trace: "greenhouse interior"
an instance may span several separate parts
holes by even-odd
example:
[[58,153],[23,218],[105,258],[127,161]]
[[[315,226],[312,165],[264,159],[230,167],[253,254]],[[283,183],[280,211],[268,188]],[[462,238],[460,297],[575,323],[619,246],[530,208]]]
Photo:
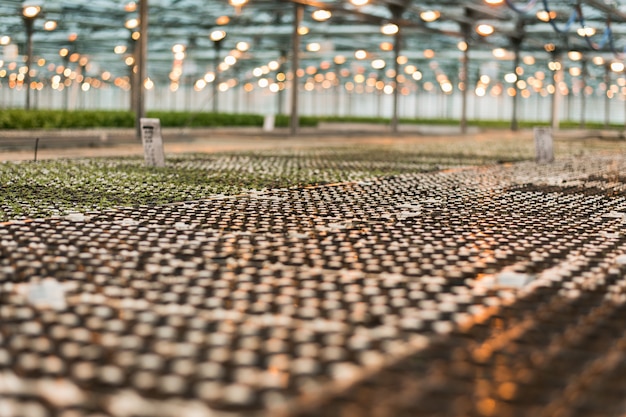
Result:
[[0,417],[626,417],[626,0],[0,0]]

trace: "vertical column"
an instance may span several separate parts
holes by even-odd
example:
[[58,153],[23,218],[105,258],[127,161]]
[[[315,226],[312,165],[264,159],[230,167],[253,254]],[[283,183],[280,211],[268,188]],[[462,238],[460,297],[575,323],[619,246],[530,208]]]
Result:
[[460,79],[460,83],[463,87],[463,90],[461,92],[462,104],[460,125],[461,133],[465,134],[467,131],[468,122],[467,119],[467,111],[468,107],[467,103],[468,99],[469,81],[469,50],[470,46],[469,41],[469,37],[467,34],[464,38],[465,44],[465,48],[463,52],[463,58],[461,74]]
[[582,82],[581,89],[581,104],[580,129],[584,129],[586,125],[586,92],[585,92],[587,84],[587,78],[588,72],[587,66],[587,62],[584,58],[581,62],[581,78]]
[[399,117],[399,97],[400,89],[399,80],[400,70],[399,59],[401,44],[401,27],[402,26],[398,25],[398,30],[394,37],[394,71],[395,73],[394,78],[393,101],[393,113],[391,123],[392,133],[398,133]]
[[299,4],[295,4],[292,41],[292,74],[291,97],[290,131],[292,135],[298,134],[299,126],[298,99],[299,78],[298,77],[299,60],[300,46],[300,40],[299,27],[303,18],[304,6]]
[[25,109],[30,111],[31,103],[31,79],[30,75],[32,67],[33,43],[33,32],[34,18],[24,17],[24,21],[26,28],[27,43],[26,48],[26,71],[24,75],[24,81],[23,85],[26,92],[26,96]]
[[554,91],[552,99],[551,120],[551,126],[554,132],[555,131],[559,130],[560,122],[560,109],[561,101],[562,97],[560,91],[560,84],[563,79],[563,71],[561,63],[561,56],[557,53],[553,53],[553,59],[556,65],[556,69],[553,75],[553,81]]
[[524,24],[525,24],[523,19],[519,19],[516,23],[515,30],[515,34],[509,38],[511,44],[514,50],[514,71],[515,79],[513,100],[512,105],[511,130],[516,132],[519,128],[519,124],[518,120],[519,116],[519,101],[520,91],[518,82],[518,78],[521,74],[520,65],[520,56],[521,46],[525,37]]
[[604,107],[604,112],[605,116],[604,127],[606,129],[610,126],[610,103],[609,92],[611,84],[610,64],[606,63],[605,66],[605,71],[604,80],[606,87],[604,101],[605,106]]
[[518,107],[520,91],[518,85],[518,70],[520,63],[520,46],[521,42],[514,42],[514,72],[515,76],[514,89],[514,94],[512,98],[512,106],[511,129],[512,131],[516,131],[519,129],[518,116],[519,112]]
[[[69,106],[69,87],[66,85],[64,85],[63,92],[63,109],[68,112]],[[69,53],[70,55],[69,49],[67,53],[63,58],[63,62],[64,70],[67,70],[69,63]],[[68,79],[69,77],[64,76],[63,79],[64,81]]]
[[219,103],[218,105],[219,95],[219,86],[220,80],[219,73],[220,55],[221,45],[219,40],[214,42],[214,58],[213,62],[214,70],[214,79],[212,85],[212,93],[213,97],[212,109],[213,113],[217,113],[219,109]]
[[135,106],[135,117],[136,137],[141,139],[141,129],[140,122],[141,118],[145,118],[146,113],[145,108],[145,82],[147,71],[146,67],[147,63],[148,31],[148,0],[139,0],[139,29],[140,35],[137,44],[137,82],[135,86],[136,93]]
[[214,58],[213,62],[214,68],[214,78],[212,83],[213,105],[213,113],[217,113],[219,110],[219,103],[218,105],[219,96],[220,72],[219,74],[220,58],[221,44],[227,35],[225,31],[221,30],[214,30],[209,37],[214,45]]
[[138,79],[139,79],[138,72],[138,64],[139,50],[138,43],[136,40],[133,44],[133,52],[135,59],[135,64],[128,67],[129,80],[130,84],[130,111],[136,114],[138,106],[137,107],[138,99],[138,84],[139,86]]
[[335,116],[340,116],[340,96],[342,87],[341,82],[341,78],[340,74],[341,70],[341,63],[343,63],[343,57],[336,56],[334,59],[334,68],[336,79],[335,77],[333,90],[334,96],[334,112]]
[[[284,88],[281,88],[277,91],[277,107],[276,114],[281,115],[284,113]],[[280,65],[277,71],[280,72],[285,73],[285,65],[287,54],[286,50],[281,49],[280,54]],[[284,80],[283,81],[283,87],[284,87]]]

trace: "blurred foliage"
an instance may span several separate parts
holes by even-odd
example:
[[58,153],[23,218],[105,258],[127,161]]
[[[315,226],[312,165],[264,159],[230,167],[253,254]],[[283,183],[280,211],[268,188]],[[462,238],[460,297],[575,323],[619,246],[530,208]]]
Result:
[[[135,120],[134,115],[131,111],[72,111],[38,110],[25,111],[20,109],[2,109],[0,113],[0,129],[20,130],[25,129],[63,129],[86,128],[133,128]],[[263,126],[264,116],[253,114],[232,114],[203,112],[199,113],[187,112],[149,111],[146,117],[159,118],[163,127],[200,127]],[[280,127],[289,126],[289,116],[280,115],[275,118],[275,126]],[[313,126],[317,125],[317,119],[310,117],[300,117],[300,126]]]
[[[132,128],[134,124],[134,114],[129,111],[77,111],[45,110],[1,109],[0,114],[0,129],[10,129],[14,130],[29,129],[63,129],[86,128]],[[241,114],[196,112],[149,111],[146,117],[160,118],[162,127],[263,127],[264,116],[257,114]],[[391,119],[378,117],[334,116],[303,116],[298,119],[301,127],[316,127],[320,122],[339,123],[360,123],[389,124]],[[407,124],[442,125],[458,125],[459,121],[455,119],[436,119],[402,118],[399,122]],[[482,128],[505,129],[510,128],[510,122],[502,120],[469,120],[468,125]],[[537,126],[549,126],[549,122],[535,121],[519,121],[519,128],[529,128]],[[289,115],[276,115],[275,122],[275,127],[288,127],[290,119]],[[560,123],[560,128],[578,128],[580,123],[575,121],[564,121]],[[605,127],[603,123],[596,123],[588,122],[585,127],[589,129],[601,129]],[[611,124],[609,129],[623,129],[623,124]]]

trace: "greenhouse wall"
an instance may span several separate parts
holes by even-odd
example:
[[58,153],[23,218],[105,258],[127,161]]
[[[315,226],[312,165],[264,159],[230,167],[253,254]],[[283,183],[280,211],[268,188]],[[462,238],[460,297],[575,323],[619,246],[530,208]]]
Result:
[[[328,116],[391,117],[393,109],[393,95],[380,92],[361,93],[333,90],[306,91],[302,89],[299,94],[299,113],[304,116]],[[77,88],[62,91],[47,89],[33,92],[33,109],[102,110],[121,110],[130,109],[130,92],[115,88],[106,88],[83,91]],[[580,121],[583,115],[586,122],[603,122],[622,123],[626,115],[626,103],[623,96],[613,97],[608,104],[605,95],[594,95],[583,98],[579,95],[561,96],[558,108],[560,120]],[[290,92],[286,90],[278,93],[272,93],[265,89],[246,92],[241,88],[234,88],[219,94],[219,112],[227,113],[288,114],[290,110]],[[399,118],[439,119],[461,119],[461,93],[445,94],[439,91],[420,91],[399,97]],[[213,111],[213,97],[210,89],[196,91],[190,87],[183,87],[174,93],[165,86],[148,90],[146,102],[148,110],[181,111]],[[467,101],[467,117],[471,120],[510,120],[512,116],[513,100],[507,96],[478,96],[470,92]],[[552,96],[543,97],[537,94],[527,98],[519,97],[518,116],[519,121],[549,121],[552,113]],[[0,85],[0,108],[20,108],[24,106],[25,94],[23,90],[6,88]]]

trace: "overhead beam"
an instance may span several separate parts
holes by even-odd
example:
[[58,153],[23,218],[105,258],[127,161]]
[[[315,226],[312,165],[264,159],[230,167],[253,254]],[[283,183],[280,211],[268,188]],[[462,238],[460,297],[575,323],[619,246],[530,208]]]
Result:
[[582,0],[582,2],[590,6],[602,11],[606,13],[610,16],[611,20],[614,21],[626,22],[626,14],[618,9],[609,5],[603,3],[597,0]]

